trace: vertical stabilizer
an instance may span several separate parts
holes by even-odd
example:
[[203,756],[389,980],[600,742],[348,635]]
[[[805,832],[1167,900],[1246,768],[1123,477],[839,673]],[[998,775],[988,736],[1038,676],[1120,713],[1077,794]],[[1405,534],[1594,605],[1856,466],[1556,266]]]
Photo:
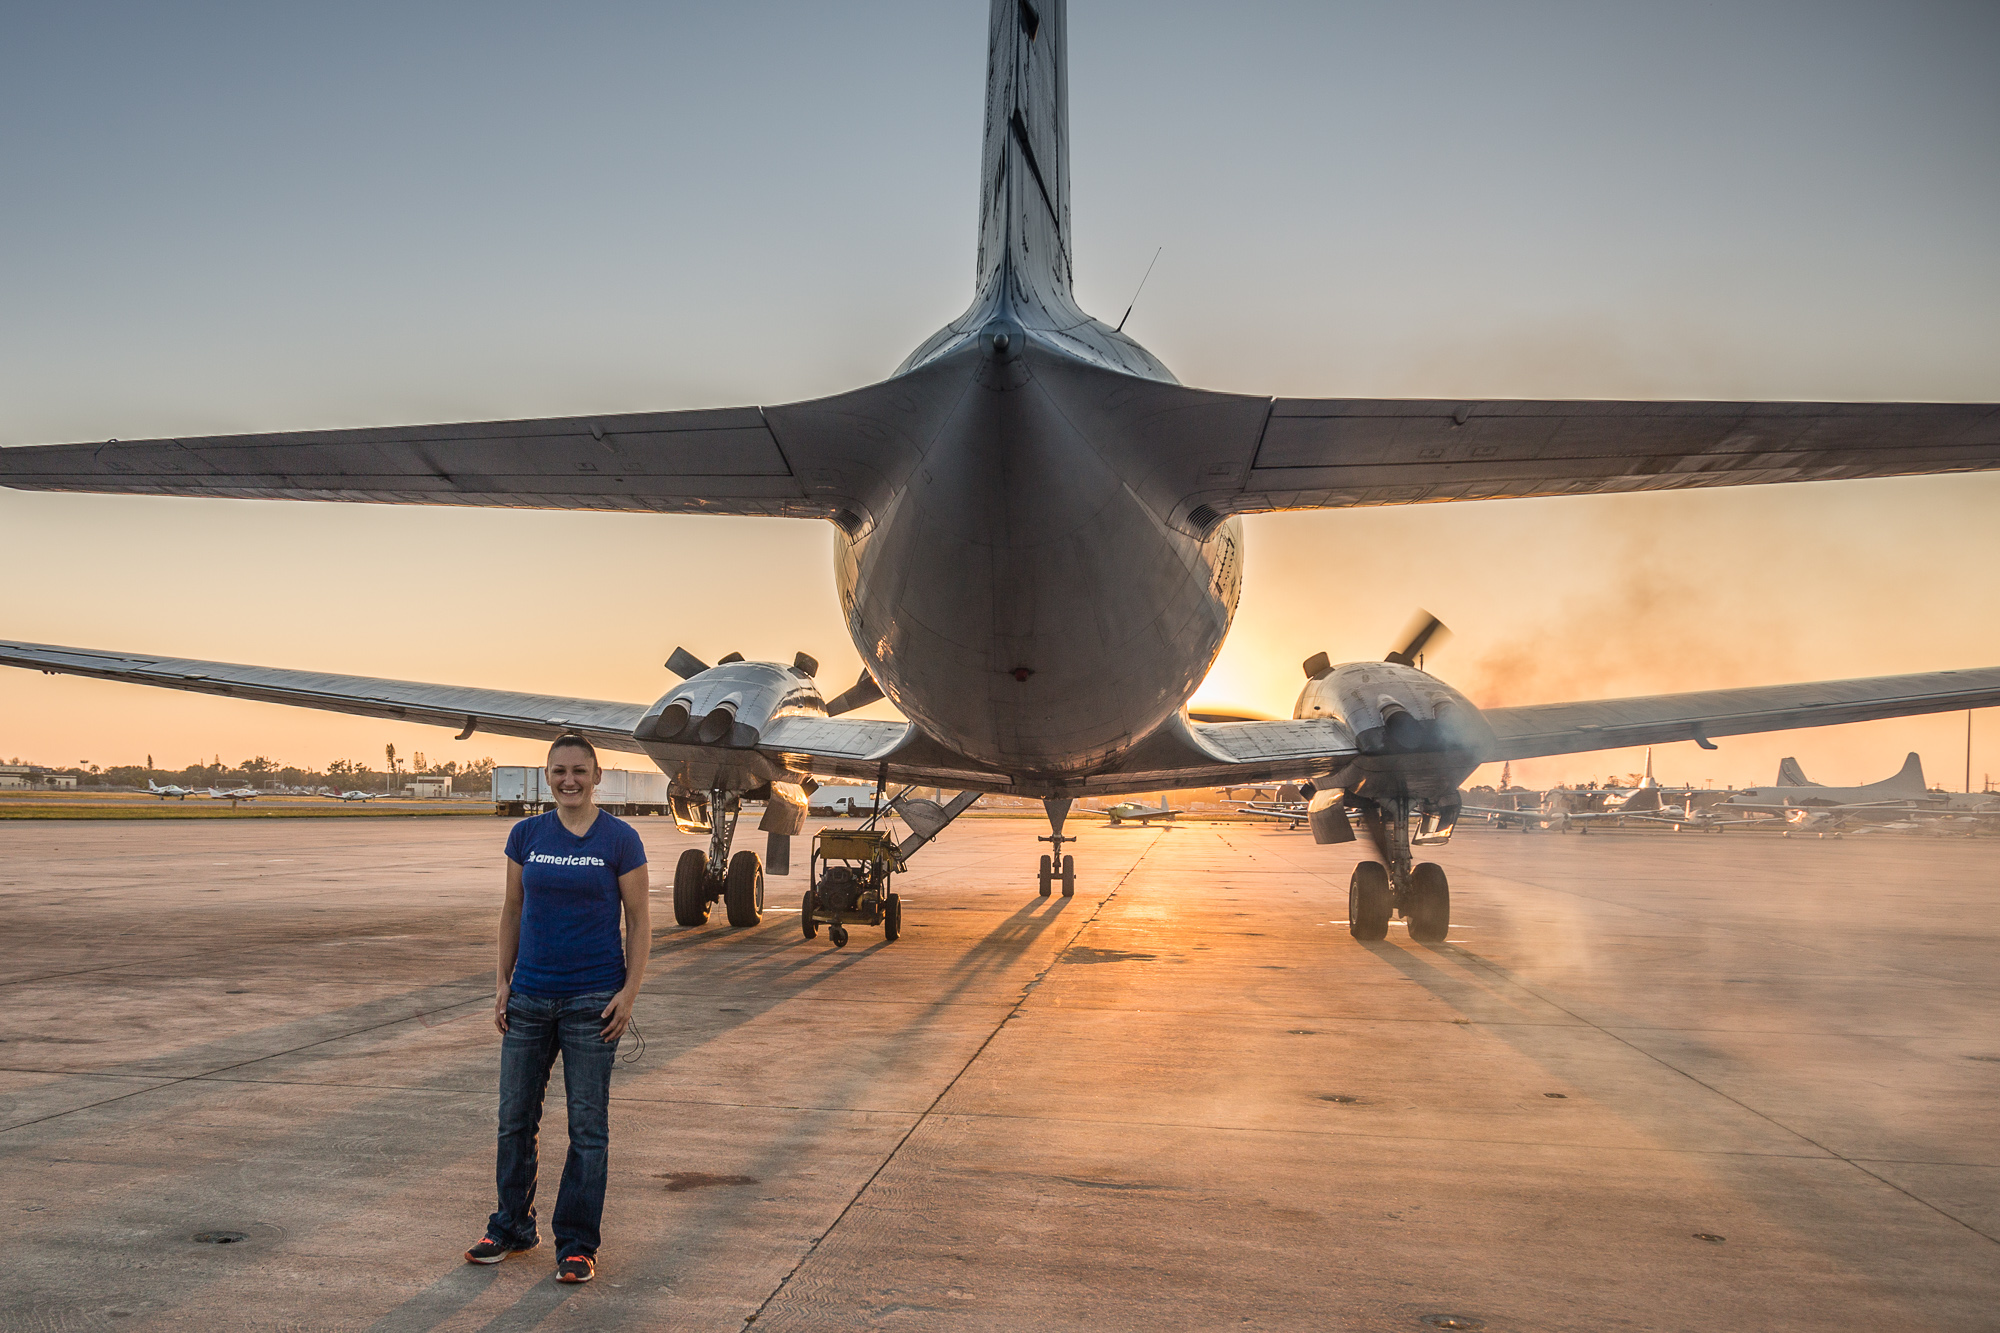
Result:
[[1071,303],[1070,213],[1067,117],[1066,0],[992,0],[989,27],[989,58],[981,189],[981,220],[977,283],[982,293],[1004,276],[1015,300],[1059,309]]
[[1793,757],[1784,757],[1780,762],[1775,785],[1782,787],[1802,787],[1821,785],[1810,782],[1806,777],[1799,762]]
[[1893,777],[1878,785],[1886,791],[1898,795],[1921,796],[1926,790],[1920,758],[1916,752],[1910,752],[1902,769]]

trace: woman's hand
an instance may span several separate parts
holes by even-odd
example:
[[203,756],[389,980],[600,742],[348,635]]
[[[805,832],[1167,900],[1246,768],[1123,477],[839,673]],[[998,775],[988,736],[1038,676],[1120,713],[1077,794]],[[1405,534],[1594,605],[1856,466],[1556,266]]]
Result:
[[503,1035],[508,1032],[508,1024],[507,1011],[510,994],[510,987],[505,981],[497,985],[493,1016],[493,1020],[497,1031]]
[[636,991],[628,988],[618,992],[602,1012],[601,1016],[605,1021],[602,1030],[602,1038],[606,1043],[618,1041],[630,1022],[632,1010],[636,997]]

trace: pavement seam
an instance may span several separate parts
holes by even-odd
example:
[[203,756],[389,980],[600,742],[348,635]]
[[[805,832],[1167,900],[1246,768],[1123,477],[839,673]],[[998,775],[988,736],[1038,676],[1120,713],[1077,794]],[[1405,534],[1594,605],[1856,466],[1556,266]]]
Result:
[[1157,844],[1163,829],[1150,841],[1061,946],[1053,951],[1044,967],[1024,985],[1017,1000],[899,1138],[824,1231],[818,1235],[757,1308],[743,1322],[744,1329],[753,1326],[850,1213],[915,1134],[938,1113],[937,1108],[1004,1029],[1018,1015],[1034,991],[1118,893]]
[[1543,994],[1533,986],[1515,976],[1510,970],[1475,953],[1461,945],[1456,945],[1457,951],[1467,959],[1507,984],[1608,1037],[1638,1054],[1784,1132],[1792,1135],[1884,1186],[1989,1242],[2000,1245],[2000,1237],[1988,1233],[1930,1201],[1862,1165],[1862,1160],[1847,1156],[1698,1076],[1613,1030],[1595,1022]]
[[[486,1003],[483,997],[465,1000],[337,1033],[285,1050],[268,1053],[190,1075],[162,1075],[161,1082],[150,1088],[138,1089],[110,1098],[7,1126],[0,1133],[9,1133],[83,1111],[180,1085],[200,1081],[227,1082],[214,1076],[265,1061],[294,1054],[328,1043],[408,1022],[433,1014],[476,1003]],[[118,1077],[107,1072],[101,1076]]]

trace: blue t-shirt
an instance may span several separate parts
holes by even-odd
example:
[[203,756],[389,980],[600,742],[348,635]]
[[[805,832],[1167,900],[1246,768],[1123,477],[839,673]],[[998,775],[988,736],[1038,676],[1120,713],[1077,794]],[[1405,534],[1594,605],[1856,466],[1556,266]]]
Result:
[[578,837],[564,827],[556,811],[523,820],[512,827],[506,846],[506,857],[522,866],[523,901],[519,950],[510,988],[522,994],[544,998],[559,998],[623,988],[625,965],[620,929],[622,901],[618,885],[619,876],[647,863],[639,834],[625,821],[600,811],[586,836]]

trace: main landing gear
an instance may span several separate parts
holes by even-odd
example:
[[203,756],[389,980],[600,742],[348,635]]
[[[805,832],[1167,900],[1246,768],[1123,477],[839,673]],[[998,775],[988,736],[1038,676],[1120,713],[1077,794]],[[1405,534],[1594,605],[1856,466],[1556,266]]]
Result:
[[707,924],[713,902],[723,901],[730,926],[750,927],[760,923],[764,904],[764,870],[756,852],[745,850],[731,855],[731,845],[740,808],[740,796],[717,788],[710,794],[709,809],[711,840],[708,852],[692,848],[683,852],[676,866],[673,893],[675,922],[685,928]]
[[1358,940],[1375,941],[1385,939],[1392,916],[1398,912],[1405,918],[1412,942],[1431,944],[1444,942],[1450,925],[1450,896],[1447,875],[1442,867],[1428,862],[1413,864],[1407,816],[1372,805],[1363,808],[1363,819],[1371,839],[1384,859],[1361,861],[1355,868],[1350,879],[1348,920],[1351,935]]
[[1074,857],[1062,853],[1063,845],[1080,840],[1073,837],[1065,837],[1062,831],[1066,817],[1072,803],[1070,798],[1051,798],[1043,800],[1053,833],[1037,839],[1051,844],[1051,853],[1040,856],[1038,872],[1038,894],[1043,897],[1051,896],[1054,885],[1060,881],[1062,897],[1073,897],[1075,890],[1075,874]]

